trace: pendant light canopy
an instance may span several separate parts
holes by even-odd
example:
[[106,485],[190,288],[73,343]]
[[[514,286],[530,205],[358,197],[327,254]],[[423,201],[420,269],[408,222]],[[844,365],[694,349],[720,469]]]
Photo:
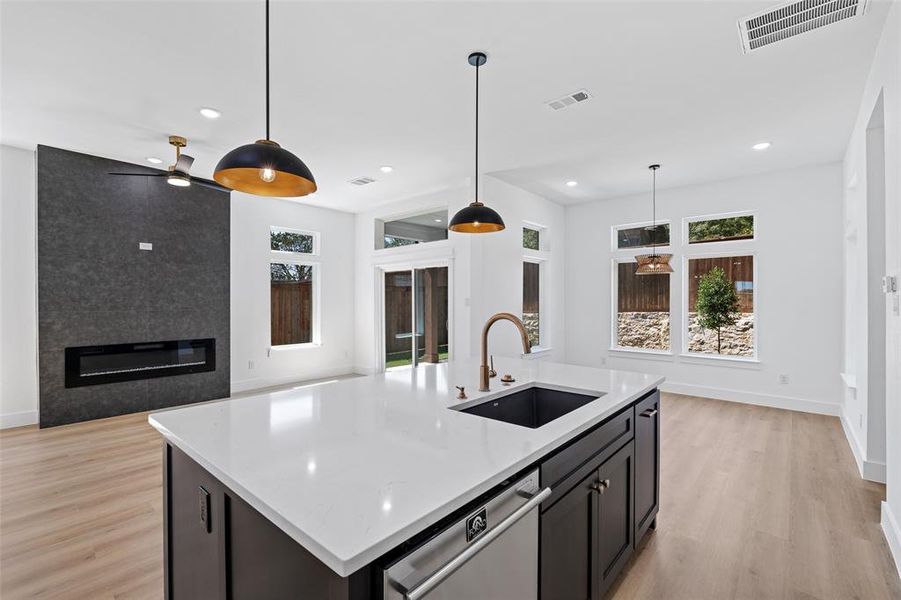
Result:
[[479,140],[479,68],[487,62],[487,54],[480,52],[474,52],[468,56],[468,63],[476,68],[476,77],[475,134],[475,200],[468,206],[457,212],[451,220],[448,229],[455,232],[464,233],[489,233],[503,230],[505,226],[503,220],[499,214],[479,201],[479,164],[478,160]]
[[226,154],[217,164],[214,174],[215,182],[231,189],[257,195],[267,196],[294,197],[304,196],[316,191],[317,186],[310,170],[299,158],[270,139],[269,14],[269,0],[265,0],[266,90],[266,137],[253,143],[240,146]]
[[673,273],[673,269],[669,263],[672,257],[671,254],[656,254],[657,238],[656,213],[656,171],[660,168],[660,164],[653,164],[648,167],[652,172],[652,225],[649,229],[650,233],[652,252],[649,254],[637,255],[636,260],[638,264],[635,275],[666,274]]

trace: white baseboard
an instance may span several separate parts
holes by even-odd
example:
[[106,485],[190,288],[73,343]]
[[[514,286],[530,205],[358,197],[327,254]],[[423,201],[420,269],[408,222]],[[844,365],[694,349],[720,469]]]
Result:
[[371,375],[376,374],[377,370],[373,367],[369,367],[357,365],[353,368],[353,372],[362,375]]
[[14,413],[0,414],[0,429],[4,429],[36,424],[38,423],[38,412],[34,410]]
[[886,466],[884,462],[870,461],[866,460],[864,450],[853,428],[843,413],[840,419],[845,436],[849,444],[860,474],[863,479],[881,483],[886,483]]
[[883,501],[881,504],[881,526],[892,556],[895,563],[896,569],[901,577],[901,532],[894,514],[889,504]]
[[315,380],[319,380],[331,377],[354,374],[354,368],[348,365],[343,365],[327,369],[323,369],[308,373],[287,376],[264,378],[263,377],[231,382],[231,393],[233,394],[256,390],[299,382]]
[[766,394],[688,384],[666,381],[659,387],[662,391],[695,396],[783,409],[832,416],[839,416],[842,412],[839,404],[792,397]]

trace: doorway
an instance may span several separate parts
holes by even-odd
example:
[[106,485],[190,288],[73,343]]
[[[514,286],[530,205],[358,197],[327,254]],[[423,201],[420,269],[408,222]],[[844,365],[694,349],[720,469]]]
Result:
[[448,266],[436,266],[392,271],[385,271],[384,276],[384,353],[384,368],[389,369],[410,366],[414,367],[424,363],[434,364],[447,361],[449,353],[448,318]]

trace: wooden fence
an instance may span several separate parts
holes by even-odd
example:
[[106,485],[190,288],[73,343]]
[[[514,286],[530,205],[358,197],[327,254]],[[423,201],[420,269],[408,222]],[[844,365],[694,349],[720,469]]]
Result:
[[278,345],[306,343],[312,342],[312,283],[308,281],[299,282],[293,281],[271,281],[271,345]]
[[[618,312],[668,312],[671,280],[673,276],[659,275],[635,275],[636,263],[618,263],[617,292]],[[753,313],[753,255],[752,256],[689,259],[689,311],[693,312],[697,302],[697,290],[699,278],[715,267],[721,267],[729,279],[736,283],[738,291],[740,313]]]
[[540,282],[539,276],[540,272],[540,265],[537,263],[523,262],[523,313],[539,313],[540,290],[539,286]]

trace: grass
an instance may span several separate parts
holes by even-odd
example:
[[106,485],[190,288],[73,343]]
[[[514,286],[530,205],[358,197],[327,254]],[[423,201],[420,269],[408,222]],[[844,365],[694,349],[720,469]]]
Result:
[[[387,355],[386,368],[396,367],[410,365],[413,363],[409,352],[400,352]],[[448,358],[448,351],[446,347],[442,346],[439,350],[439,362],[445,362]]]

